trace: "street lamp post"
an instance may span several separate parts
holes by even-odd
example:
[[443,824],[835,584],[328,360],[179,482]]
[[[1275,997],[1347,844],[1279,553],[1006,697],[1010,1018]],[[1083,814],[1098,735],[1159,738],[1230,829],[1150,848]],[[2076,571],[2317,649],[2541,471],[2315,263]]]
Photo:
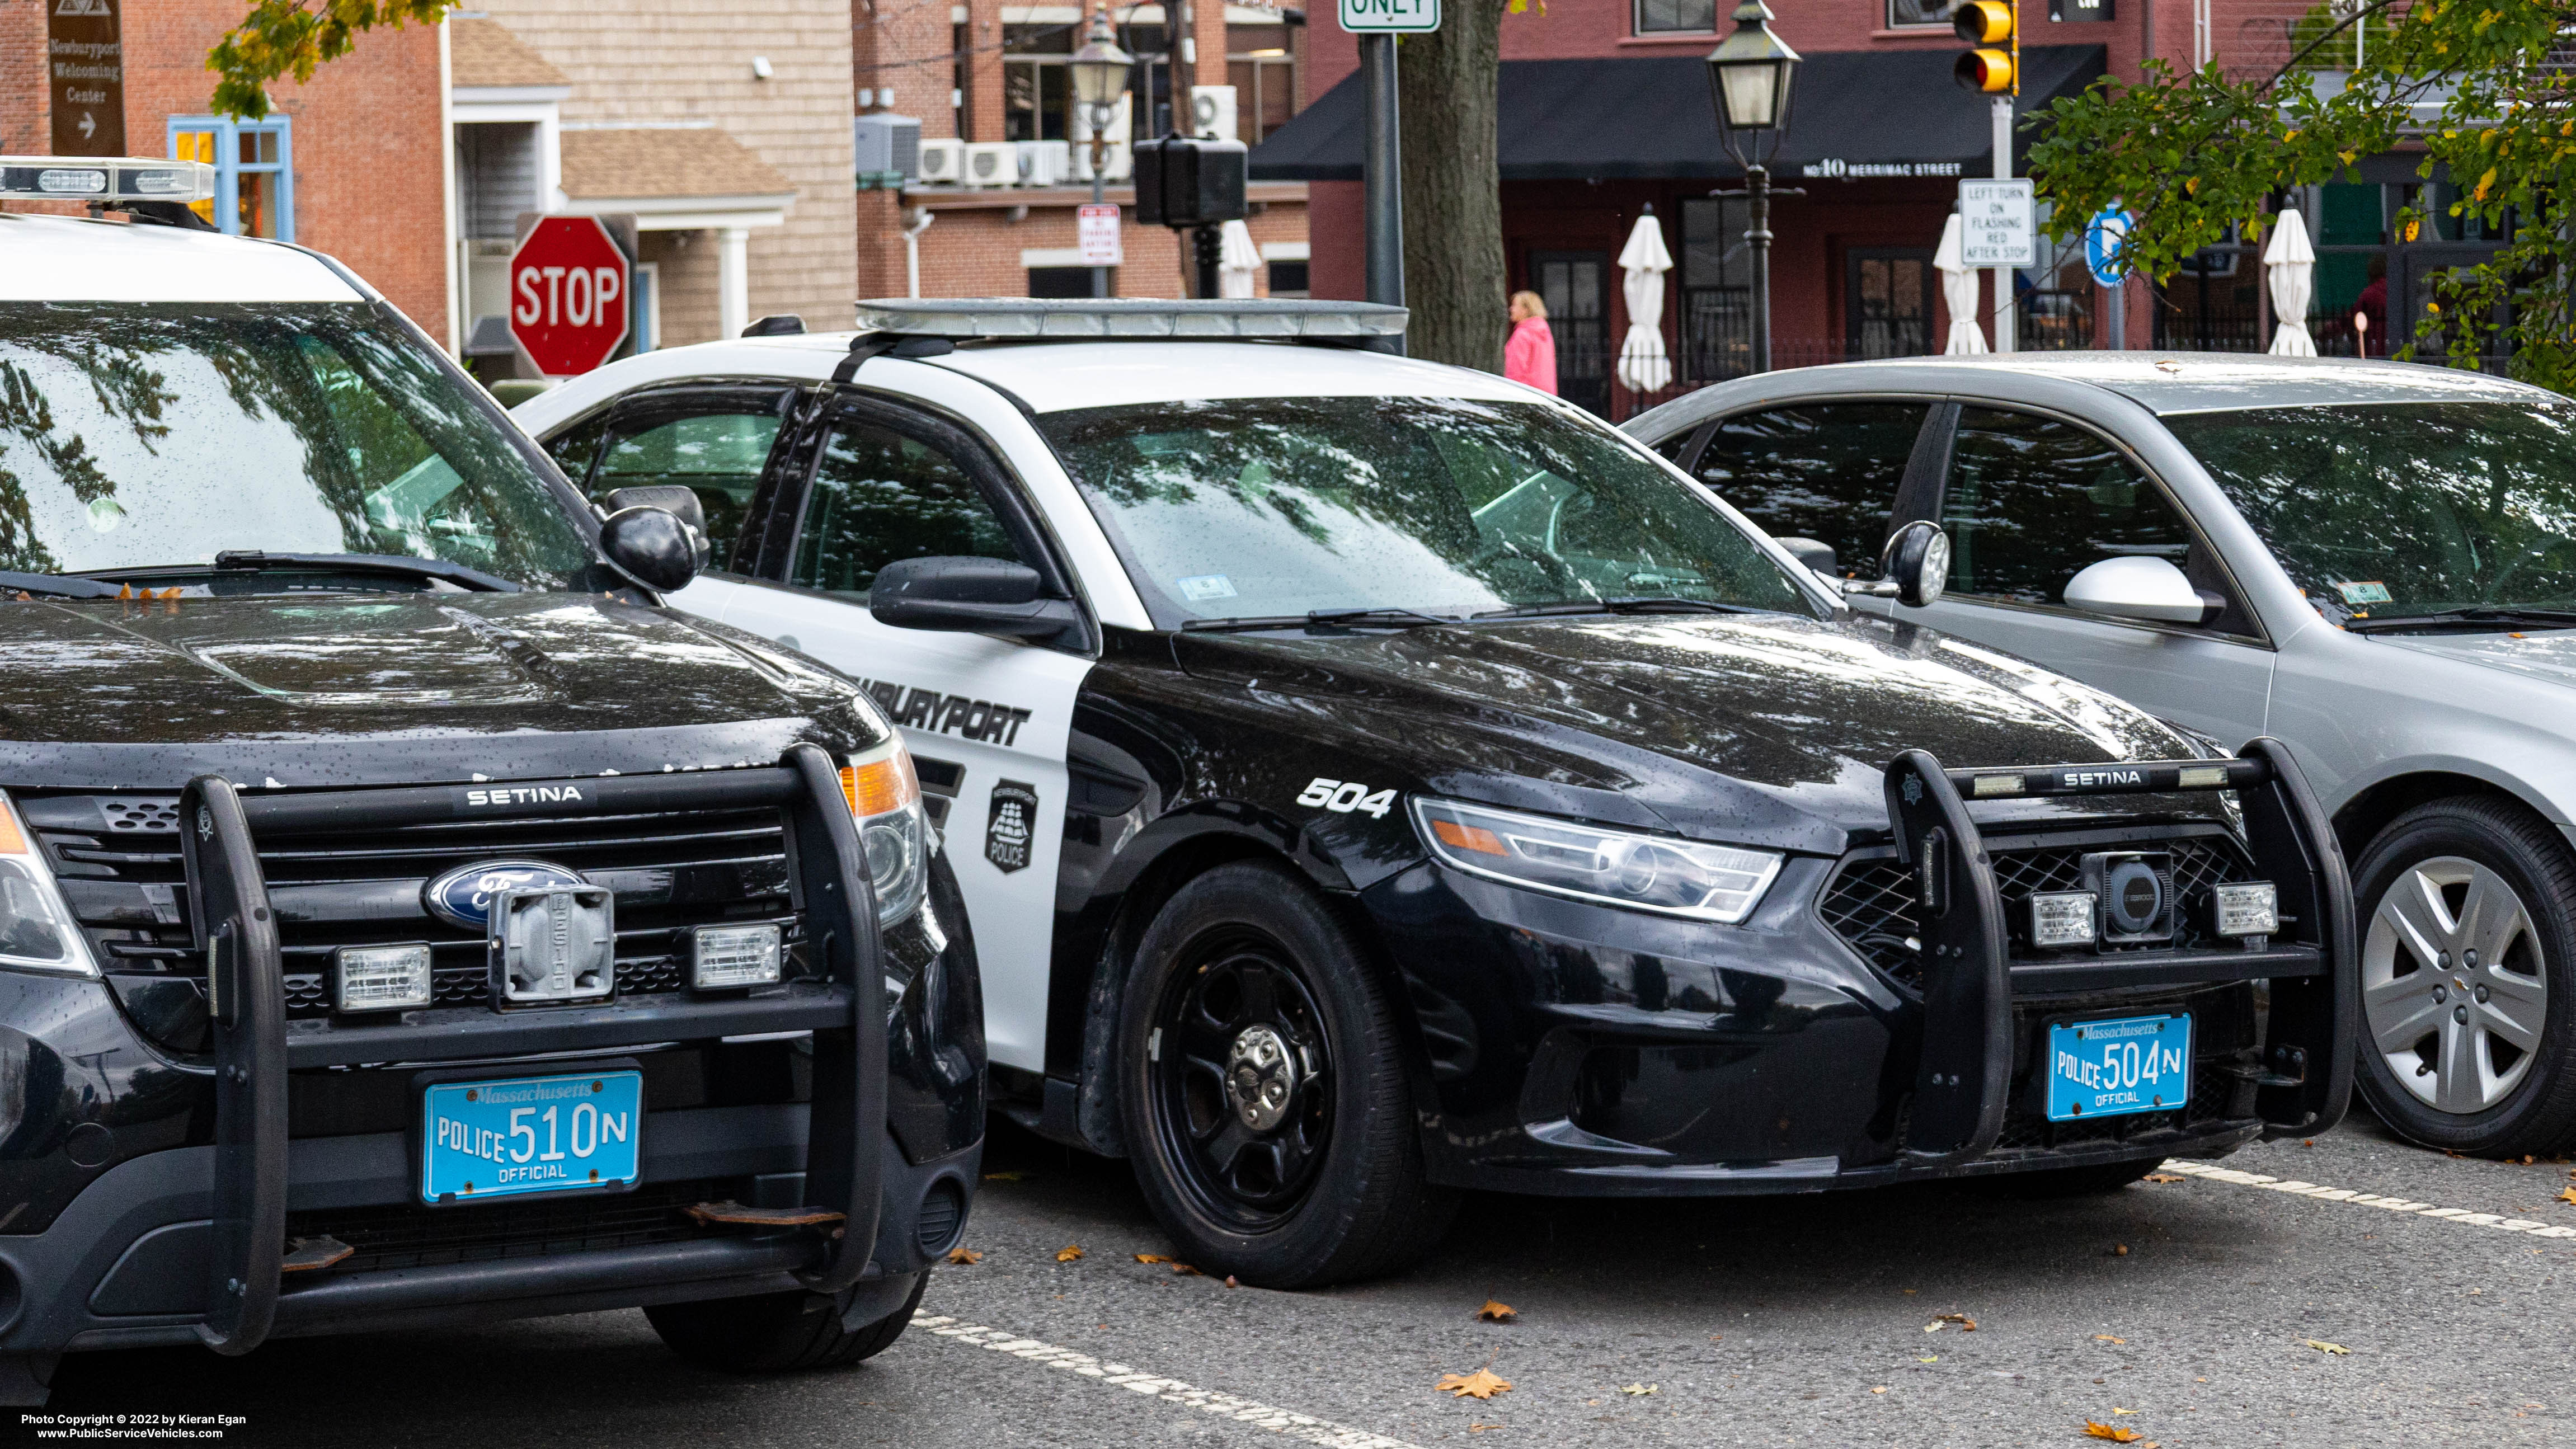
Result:
[[1769,253],[1772,237],[1769,226],[1770,182],[1768,163],[1776,154],[1787,119],[1792,81],[1801,57],[1767,28],[1772,15],[1763,0],[1746,0],[1733,12],[1734,30],[1706,59],[1722,141],[1728,154],[1746,172],[1749,226],[1746,235],[1751,256],[1753,304],[1752,368],[1765,373],[1772,367]]
[[[1076,101],[1084,107],[1089,123],[1092,203],[1103,204],[1107,129],[1112,122],[1119,98],[1129,89],[1133,58],[1118,46],[1105,10],[1095,10],[1083,45],[1073,55],[1069,64]],[[1109,268],[1095,265],[1092,269],[1091,293],[1096,299],[1110,296]]]

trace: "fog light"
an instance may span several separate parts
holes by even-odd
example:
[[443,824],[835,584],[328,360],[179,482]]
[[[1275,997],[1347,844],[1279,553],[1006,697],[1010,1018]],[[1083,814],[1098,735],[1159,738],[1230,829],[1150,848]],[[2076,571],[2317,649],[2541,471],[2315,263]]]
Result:
[[403,945],[341,948],[334,953],[334,1007],[343,1013],[427,1007],[433,1003],[432,950],[425,942]]
[[781,978],[781,933],[776,924],[699,928],[694,933],[694,986],[703,989],[742,987],[777,983]]
[[2090,944],[2095,940],[2097,899],[2091,892],[2036,893],[2030,899],[2032,945],[2041,949]]
[[2215,930],[2220,935],[2230,937],[2269,936],[2279,933],[2276,887],[2268,882],[2218,884],[2213,887]]

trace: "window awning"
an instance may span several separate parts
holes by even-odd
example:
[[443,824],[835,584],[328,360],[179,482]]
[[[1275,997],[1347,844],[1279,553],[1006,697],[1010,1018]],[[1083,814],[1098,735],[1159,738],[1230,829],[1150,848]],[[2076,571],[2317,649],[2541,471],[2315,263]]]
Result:
[[[1720,145],[1704,62],[1690,56],[1506,61],[1499,68],[1499,173],[1504,180],[1555,179],[1724,178],[1740,174]],[[1950,75],[1957,51],[1948,48],[1810,53],[1796,75],[1791,122],[1772,170],[1781,178],[1990,175],[1992,122],[1987,98],[1960,89]],[[1358,75],[1354,72],[1268,137],[1249,155],[1250,175],[1257,180],[1359,180],[1366,122]],[[2106,70],[2104,46],[2027,46],[2023,51],[2023,115],[2081,90]]]

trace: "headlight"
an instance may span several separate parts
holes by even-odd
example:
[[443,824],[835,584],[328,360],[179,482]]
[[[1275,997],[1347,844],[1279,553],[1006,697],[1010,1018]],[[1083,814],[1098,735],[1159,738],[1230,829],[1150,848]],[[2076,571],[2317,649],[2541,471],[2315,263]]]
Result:
[[1780,869],[1784,857],[1775,852],[1607,830],[1454,802],[1416,798],[1411,804],[1421,834],[1438,859],[1461,870],[1531,888],[1592,901],[1713,922],[1736,923],[1748,916]]
[[5,795],[0,795],[0,967],[96,977],[98,972],[84,940],[64,904],[48,866]]
[[839,774],[857,829],[878,906],[881,925],[890,926],[909,916],[921,903],[926,885],[926,818],[912,759],[899,740],[893,739],[851,759]]

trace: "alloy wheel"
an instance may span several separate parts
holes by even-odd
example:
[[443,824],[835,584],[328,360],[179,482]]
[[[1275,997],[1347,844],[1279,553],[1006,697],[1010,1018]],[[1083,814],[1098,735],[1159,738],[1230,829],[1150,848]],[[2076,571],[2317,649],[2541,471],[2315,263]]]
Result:
[[2466,1116],[2497,1106],[2522,1083],[2540,1049],[2548,989],[2539,939],[2523,900],[2500,873],[2462,856],[2439,856],[2420,861],[2398,874],[2373,911],[2363,951],[2363,1006],[2371,1041],[2399,1085],[2425,1104],[2443,1113]]
[[1233,930],[1200,945],[1200,965],[1180,977],[1159,1016],[1149,1056],[1155,1127],[1191,1194],[1203,1209],[1238,1230],[1258,1231],[1274,1225],[1302,1202],[1324,1155],[1331,1128],[1332,1065],[1320,1009],[1283,948],[1260,933]]

